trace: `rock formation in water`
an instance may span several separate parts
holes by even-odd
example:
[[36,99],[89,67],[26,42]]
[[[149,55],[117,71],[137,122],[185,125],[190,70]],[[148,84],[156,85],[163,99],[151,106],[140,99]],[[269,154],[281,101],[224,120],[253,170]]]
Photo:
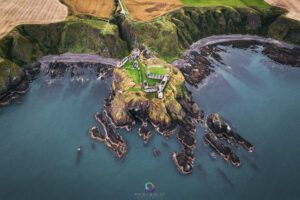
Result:
[[219,114],[215,113],[208,116],[205,123],[207,131],[204,136],[204,142],[208,144],[213,148],[215,152],[216,152],[224,158],[224,160],[231,162],[233,165],[239,167],[241,163],[238,157],[234,151],[229,146],[225,146],[224,142],[230,145],[235,148],[238,144],[239,145],[243,146],[248,152],[254,152],[255,148],[254,147],[250,142],[243,138],[236,132],[233,129]]

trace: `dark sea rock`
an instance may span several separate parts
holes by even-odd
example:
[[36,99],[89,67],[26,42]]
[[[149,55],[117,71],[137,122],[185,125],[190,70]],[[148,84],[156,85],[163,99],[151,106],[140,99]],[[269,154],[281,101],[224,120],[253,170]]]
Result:
[[234,144],[239,144],[243,146],[248,152],[253,152],[255,149],[255,147],[248,141],[242,137],[236,132],[233,129],[229,124],[229,123],[224,120],[219,114],[216,113],[209,115],[207,118],[206,124],[208,128],[214,135],[220,139],[225,139],[228,141],[229,141]]
[[[127,150],[127,147],[125,142],[122,136],[119,135],[115,130],[110,120],[105,112],[106,111],[104,111],[100,113],[96,113],[95,116],[96,121],[100,123],[102,126],[105,132],[105,136],[104,140],[102,140],[108,148],[116,154],[119,159],[123,158]],[[101,140],[103,137],[104,136],[101,136]]]
[[183,174],[186,175],[192,173],[193,166],[195,158],[191,151],[183,151],[179,153],[175,152],[174,151],[172,158],[176,165],[178,170]]
[[233,166],[239,167],[240,165],[241,164],[239,159],[235,153],[227,146],[223,145],[223,143],[217,139],[217,138],[212,135],[208,133],[207,132],[204,136],[204,141],[210,145],[219,155],[223,157],[224,160],[231,162]]
[[281,64],[290,65],[296,67],[300,67],[300,48],[299,46],[281,42],[269,38],[265,38],[257,36],[243,35],[223,35],[219,36],[213,36],[200,40],[192,45],[184,54],[182,58],[173,62],[173,64],[180,69],[185,77],[186,81],[191,85],[196,87],[208,76],[214,71],[213,62],[208,58],[212,58],[220,63],[223,63],[220,53],[224,51],[223,49],[219,48],[219,46],[231,46],[235,48],[246,49],[251,49],[255,51],[257,46],[264,46],[262,53],[269,57],[271,59]]
[[143,138],[144,144],[148,144],[148,143],[152,136],[152,134],[147,127],[149,125],[145,122],[144,121],[142,125],[139,129],[139,136]]
[[276,46],[270,45],[266,45],[263,51],[262,52],[271,59],[281,64],[288,65],[295,67],[300,67],[300,48],[289,49],[287,48],[277,48]]

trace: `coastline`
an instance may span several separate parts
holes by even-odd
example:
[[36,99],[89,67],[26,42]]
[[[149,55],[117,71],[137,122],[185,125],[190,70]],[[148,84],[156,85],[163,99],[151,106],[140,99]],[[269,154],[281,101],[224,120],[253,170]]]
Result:
[[[173,62],[173,65],[181,69],[188,83],[195,86],[199,83],[213,71],[211,68],[210,64],[206,57],[209,54],[213,51],[213,47],[219,44],[230,44],[244,42],[250,43],[246,45],[259,44],[265,46],[267,46],[269,51],[265,51],[268,57],[278,62],[284,63],[285,62],[291,62],[292,57],[287,61],[283,60],[288,56],[277,56],[281,54],[288,54],[291,52],[284,52],[284,50],[291,51],[295,51],[296,55],[293,62],[297,64],[297,59],[300,59],[300,45],[288,43],[270,38],[252,35],[232,34],[230,35],[217,35],[204,38],[192,44],[183,54],[181,58]],[[0,102],[0,106],[9,105],[12,100],[16,99],[27,92],[29,85],[20,92],[16,91],[16,89],[26,78],[28,85],[40,71],[40,70],[49,72],[49,66],[55,67],[57,65],[66,68],[72,65],[85,68],[86,67],[96,67],[95,72],[97,77],[104,78],[112,75],[112,69],[116,66],[119,61],[118,59],[108,58],[94,54],[65,53],[60,55],[49,55],[41,57],[38,61],[30,64],[23,72],[24,75],[19,82],[8,87],[7,91],[1,94]],[[195,84],[190,81],[186,70],[181,67],[184,66],[190,66],[189,60],[185,60],[185,58],[189,59],[191,54],[202,54],[205,52],[199,61],[201,65],[194,66],[193,71],[192,68],[188,71],[189,72],[193,72],[191,76],[195,76]],[[153,124],[158,130],[159,126]],[[194,68],[199,69],[196,72]],[[17,96],[12,94],[19,94]],[[271,46],[275,45],[275,47]]]
[[22,75],[19,81],[15,83],[11,83],[8,87],[6,91],[0,94],[0,106],[7,106],[15,100],[19,98],[26,93],[27,93],[30,88],[30,84],[41,71],[46,74],[52,78],[61,77],[68,71],[69,71],[71,77],[75,76],[80,76],[82,72],[78,72],[76,68],[88,68],[94,73],[97,78],[103,79],[108,76],[111,76],[113,67],[116,66],[119,60],[110,58],[106,58],[98,55],[86,54],[80,54],[67,53],[59,55],[50,55],[42,57],[38,61],[33,63],[29,66],[22,70]]
[[291,44],[270,38],[266,38],[259,36],[248,35],[232,34],[234,35],[229,35],[211,36],[200,40],[192,44],[190,48],[184,52],[182,58],[179,59],[173,62],[173,65],[177,67],[181,70],[184,75],[187,82],[191,85],[197,87],[206,77],[210,75],[214,70],[207,56],[211,56],[220,61],[219,55],[215,53],[217,51],[216,46],[219,45],[231,45],[236,46],[242,48],[248,48],[253,45],[260,45],[264,47],[263,53],[271,59],[279,63],[284,64],[289,64],[295,67],[300,67],[300,45]]

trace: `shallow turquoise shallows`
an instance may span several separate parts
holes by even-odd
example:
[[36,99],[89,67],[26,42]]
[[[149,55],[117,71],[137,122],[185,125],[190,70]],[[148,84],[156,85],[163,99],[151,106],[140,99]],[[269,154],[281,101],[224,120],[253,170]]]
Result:
[[[213,60],[216,72],[210,75],[198,89],[189,87],[192,91],[194,98],[206,113],[218,112],[231,122],[240,134],[256,146],[256,153],[250,154],[240,147],[238,153],[243,167],[235,168],[219,157],[215,160],[211,155],[211,149],[203,144],[202,139],[203,130],[199,126],[197,134],[198,144],[196,151],[196,165],[192,174],[188,176],[180,175],[171,158],[171,152],[181,150],[175,137],[166,140],[157,133],[146,148],[138,136],[136,127],[131,133],[121,131],[128,145],[128,151],[123,161],[118,161],[103,144],[92,141],[88,136],[87,132],[90,127],[96,124],[92,115],[101,109],[102,100],[108,93],[110,86],[110,80],[102,81],[91,78],[88,82],[81,84],[70,82],[68,78],[48,84],[42,74],[31,84],[31,89],[22,99],[22,103],[16,104],[3,108],[0,112],[0,200],[18,199],[39,200],[81,199],[86,200],[128,200],[141,199],[200,200],[208,199],[245,200],[266,200],[299,199],[300,157],[300,69],[277,64],[260,53],[260,49],[248,50],[219,46],[225,51],[220,54],[225,65]],[[155,192],[147,192],[144,184],[148,182],[154,183]],[[152,147],[160,148],[161,154],[157,159],[152,155]],[[81,145],[83,149],[82,157],[77,157],[76,150]],[[161,141],[167,142],[171,148],[162,147]],[[200,164],[205,170],[200,171],[196,166]],[[223,172],[227,177],[222,176]]]

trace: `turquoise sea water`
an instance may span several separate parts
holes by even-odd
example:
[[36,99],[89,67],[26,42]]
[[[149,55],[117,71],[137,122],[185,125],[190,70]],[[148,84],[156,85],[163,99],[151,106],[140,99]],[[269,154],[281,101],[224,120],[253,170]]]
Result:
[[[130,133],[121,131],[128,145],[128,151],[123,161],[118,161],[102,143],[93,142],[88,136],[87,131],[94,123],[93,114],[101,109],[102,98],[106,96],[110,87],[110,80],[103,81],[92,79],[84,84],[71,83],[68,78],[48,86],[43,75],[33,82],[30,90],[22,99],[22,103],[3,108],[0,112],[0,200],[17,199],[97,199],[101,200],[166,199],[170,200],[217,199],[236,200],[243,199],[299,199],[300,161],[300,134],[300,69],[278,64],[258,52],[221,46],[226,51],[221,53],[224,64],[214,61],[216,72],[209,76],[198,89],[192,88],[194,98],[207,113],[218,112],[231,122],[241,135],[256,145],[256,153],[250,154],[239,148],[238,153],[242,162],[242,167],[238,169],[225,162],[219,156],[215,161],[210,155],[211,149],[203,145],[202,138],[203,131],[200,126],[197,133],[198,145],[196,152],[196,166],[201,163],[206,173],[195,167],[192,175],[184,176],[179,174],[171,158],[172,151],[181,150],[175,138],[166,140],[156,133],[148,146],[144,148],[142,140],[137,136],[137,128]],[[156,189],[154,193],[147,193],[143,187],[148,180],[155,184]],[[153,146],[161,150],[161,156],[155,158],[152,154]],[[76,147],[83,146],[83,154],[81,159],[77,158]],[[161,145],[162,140],[167,142],[171,148],[166,148]],[[228,181],[220,174],[220,170],[227,175]]]

